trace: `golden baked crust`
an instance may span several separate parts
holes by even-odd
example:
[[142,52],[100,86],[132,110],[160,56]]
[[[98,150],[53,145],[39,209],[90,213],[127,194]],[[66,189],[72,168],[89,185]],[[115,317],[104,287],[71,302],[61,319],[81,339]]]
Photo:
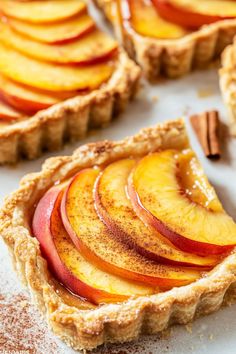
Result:
[[145,333],[154,334],[174,323],[185,323],[192,321],[194,317],[210,313],[218,309],[225,299],[234,298],[235,292],[236,256],[234,252],[203,278],[192,284],[154,295],[150,296],[144,296],[117,304],[107,304],[91,310],[80,310],[64,303],[61,297],[50,284],[51,275],[47,268],[47,263],[42,257],[37,239],[32,237],[30,222],[33,206],[47,189],[60,179],[64,179],[83,168],[101,164],[130,156],[137,156],[149,153],[158,149],[175,148],[183,149],[189,146],[185,129],[182,119],[165,123],[152,128],[143,129],[139,134],[118,142],[105,141],[86,145],[76,150],[72,156],[57,157],[48,159],[43,166],[41,172],[28,175],[22,179],[19,189],[8,197],[0,214],[0,232],[12,255],[16,270],[30,291],[33,299],[43,313],[54,333],[75,349],[91,349],[107,342],[123,342],[132,340]]
[[[184,75],[196,68],[204,68],[219,56],[227,45],[231,44],[236,33],[236,19],[231,20],[225,20],[214,23],[210,25],[205,25],[199,30],[189,34],[179,39],[157,39],[145,37],[140,35],[134,31],[125,29],[122,37],[122,41],[126,50],[129,54],[142,68],[147,78],[151,80],[156,80],[161,74],[170,78],[176,78]],[[102,10],[105,15],[105,6],[106,0],[93,0],[96,5]],[[115,23],[115,31],[119,39],[121,38],[119,24]]]
[[225,103],[229,114],[230,124],[230,131],[233,136],[236,136],[236,70],[235,66],[236,60],[235,52],[236,48],[236,43],[234,39],[234,44],[227,47],[224,51],[222,55],[222,67],[219,72],[220,80],[220,86],[222,94],[223,99]]
[[133,61],[129,59],[126,53],[120,48],[117,61],[117,66],[111,78],[102,87],[87,94],[74,97],[39,112],[26,120],[4,127],[0,127],[0,164],[9,163],[15,163],[22,157],[29,159],[33,159],[41,155],[43,150],[53,151],[61,148],[65,140],[75,141],[85,136],[90,128],[102,127],[110,122],[114,115],[125,109],[128,102],[135,94],[138,88],[140,75],[140,69]]

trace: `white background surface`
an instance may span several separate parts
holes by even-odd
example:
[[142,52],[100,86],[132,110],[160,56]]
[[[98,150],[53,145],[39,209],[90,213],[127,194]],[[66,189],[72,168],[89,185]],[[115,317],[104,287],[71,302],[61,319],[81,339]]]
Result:
[[[177,118],[185,114],[200,112],[209,109],[218,109],[221,113],[222,121],[226,120],[226,112],[219,93],[217,71],[213,69],[211,70],[192,74],[178,81],[163,81],[155,86],[145,85],[138,97],[128,108],[126,112],[112,123],[108,128],[93,133],[90,137],[53,155],[70,154],[78,146],[89,141],[96,141],[106,139],[119,139],[137,132],[140,128],[153,125],[164,120]],[[236,353],[236,305],[229,308],[224,308],[215,314],[199,319],[187,330],[185,326],[177,326],[172,329],[170,335],[163,339],[149,337],[141,339],[138,343],[110,347],[97,350],[96,353],[133,354],[137,353],[202,354],[206,353],[223,354],[231,354]],[[192,145],[202,163],[211,182],[214,186],[227,211],[236,219],[236,138],[234,141],[225,135],[223,141],[223,151],[222,160],[215,162],[208,161],[204,156],[196,138],[187,122]],[[3,198],[13,190],[17,188],[20,178],[27,173],[39,170],[42,162],[51,155],[47,154],[36,161],[30,162],[22,162],[14,167],[0,167],[0,205],[3,201]],[[0,265],[1,269],[0,288],[1,292],[7,292],[11,294],[19,293],[21,286],[13,272],[7,250],[0,239]],[[57,354],[74,352],[56,339],[58,347]],[[212,95],[200,99],[199,92],[203,90],[207,90]],[[35,347],[35,354],[45,354],[42,349]],[[4,347],[0,344],[0,354],[4,353]]]

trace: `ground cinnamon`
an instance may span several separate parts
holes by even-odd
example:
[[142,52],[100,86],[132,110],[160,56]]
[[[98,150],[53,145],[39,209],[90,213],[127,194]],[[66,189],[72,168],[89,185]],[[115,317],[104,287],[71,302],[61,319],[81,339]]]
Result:
[[201,114],[190,116],[190,120],[205,154],[209,158],[220,158],[221,153],[220,149],[219,136],[219,130],[220,126],[219,115],[217,111],[208,111],[210,112],[205,112]]
[[53,334],[49,333],[46,323],[39,316],[35,308],[30,305],[28,296],[23,292],[15,295],[6,295],[0,294],[0,353],[34,354],[55,354],[59,353],[59,349],[54,339]]

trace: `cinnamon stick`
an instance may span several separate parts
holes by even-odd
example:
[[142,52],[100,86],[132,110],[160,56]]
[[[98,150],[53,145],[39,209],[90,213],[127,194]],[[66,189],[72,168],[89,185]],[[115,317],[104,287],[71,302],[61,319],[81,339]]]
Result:
[[191,116],[190,119],[191,123],[206,156],[206,157],[215,159],[220,158],[221,153],[220,149],[219,136],[219,129],[220,125],[219,116],[217,111],[211,111],[209,112],[205,112],[201,114]]

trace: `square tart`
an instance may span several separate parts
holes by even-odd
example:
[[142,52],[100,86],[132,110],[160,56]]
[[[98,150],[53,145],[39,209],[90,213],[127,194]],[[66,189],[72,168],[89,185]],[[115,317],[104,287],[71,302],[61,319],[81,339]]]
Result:
[[235,53],[236,49],[236,43],[234,39],[233,44],[228,46],[224,51],[222,55],[222,66],[219,72],[220,81],[220,85],[222,96],[228,112],[230,132],[232,136],[236,136],[236,57]]
[[110,3],[115,3],[115,0],[93,0],[96,5],[104,14],[113,27],[117,36],[129,54],[142,68],[147,78],[151,81],[155,81],[161,76],[165,76],[169,78],[175,78],[180,77],[190,72],[194,69],[200,69],[205,68],[217,58],[218,58],[226,46],[232,43],[234,35],[236,34],[236,19],[222,20],[209,25],[204,25],[201,28],[179,38],[173,39],[163,39],[153,38],[141,35],[131,28],[125,26],[122,30],[119,21],[112,21],[108,12]]
[[11,253],[15,269],[30,292],[32,298],[45,317],[49,326],[53,332],[70,346],[77,350],[82,349],[90,350],[104,343],[110,342],[114,343],[130,341],[136,339],[143,334],[155,334],[176,323],[185,324],[199,316],[208,314],[219,309],[226,300],[234,301],[235,293],[236,256],[234,250],[208,273],[203,277],[193,283],[156,294],[134,298],[118,303],[103,304],[92,309],[78,308],[69,303],[53,285],[54,278],[48,269],[46,260],[42,256],[37,238],[32,237],[31,224],[32,209],[45,192],[58,181],[72,176],[77,172],[85,168],[102,165],[124,158],[142,156],[152,152],[168,149],[181,149],[189,148],[189,143],[184,124],[182,120],[176,120],[141,130],[138,134],[117,142],[106,141],[88,144],[80,147],[70,156],[55,157],[47,160],[39,173],[29,174],[22,179],[19,189],[11,194],[6,200],[0,215],[0,232]]

